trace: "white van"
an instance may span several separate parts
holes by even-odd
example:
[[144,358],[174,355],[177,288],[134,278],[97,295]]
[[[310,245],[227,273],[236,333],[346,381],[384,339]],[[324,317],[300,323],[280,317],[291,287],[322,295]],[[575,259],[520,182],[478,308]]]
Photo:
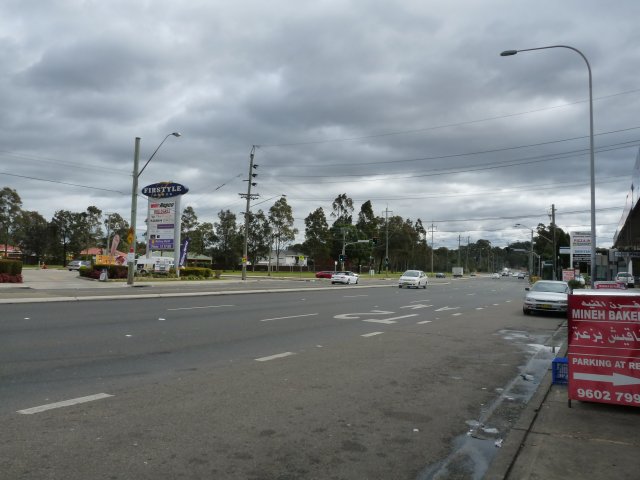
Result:
[[138,272],[143,273],[168,273],[170,269],[174,267],[174,259],[170,257],[139,257],[136,261],[136,268]]

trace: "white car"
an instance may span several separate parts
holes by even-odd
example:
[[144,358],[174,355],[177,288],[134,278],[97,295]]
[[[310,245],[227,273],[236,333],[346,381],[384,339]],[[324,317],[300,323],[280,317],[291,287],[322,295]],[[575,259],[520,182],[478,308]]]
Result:
[[346,284],[358,284],[359,277],[356,273],[349,271],[341,271],[334,273],[331,277],[331,283],[333,284],[337,283]]
[[618,284],[619,283],[625,284],[627,288],[633,288],[635,283],[633,275],[627,272],[620,272],[616,275],[615,280]]
[[527,315],[534,311],[566,313],[568,304],[568,295],[570,291],[568,283],[563,281],[558,281],[540,280],[534,283],[532,287],[526,287],[527,293],[524,300],[523,309],[523,313]]
[[402,275],[399,280],[398,286],[401,288],[404,286],[410,288],[408,287],[422,288],[426,289],[428,284],[428,280],[427,276],[423,271],[419,270],[406,270]]
[[69,271],[78,270],[82,267],[91,267],[91,262],[89,261],[77,260],[72,260],[74,261],[70,261],[67,265],[67,268]]
[[491,278],[496,279],[500,279],[501,277],[502,276],[498,273],[493,273],[491,276]]

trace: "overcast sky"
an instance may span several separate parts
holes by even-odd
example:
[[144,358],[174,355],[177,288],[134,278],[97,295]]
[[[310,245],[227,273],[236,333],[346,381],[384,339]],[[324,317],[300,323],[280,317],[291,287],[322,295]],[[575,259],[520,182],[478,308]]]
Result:
[[[500,51],[567,44],[578,49],[588,58],[593,73],[597,246],[609,247],[630,193],[632,173],[640,142],[639,32],[640,4],[637,0],[604,1],[460,1],[392,0],[238,1],[3,0],[0,4],[0,185],[17,189],[25,209],[38,211],[49,220],[59,208],[82,212],[89,205],[130,218],[134,138],[141,137],[141,165],[169,133],[179,131],[183,137],[169,137],[140,178],[140,186],[171,179],[190,188],[182,203],[193,207],[200,221],[215,222],[221,208],[243,213],[250,151],[255,144],[258,169],[255,208],[267,210],[281,194],[286,194],[304,241],[304,218],[320,206],[330,215],[332,201],[343,192],[354,200],[355,216],[366,199],[372,201],[376,215],[396,215],[434,225],[435,246],[457,247],[459,234],[463,242],[489,239],[496,247],[530,238],[530,232],[513,226],[548,224],[552,203],[557,209],[556,223],[567,231],[590,231],[588,72],[584,60],[573,50],[557,48],[500,57]],[[138,234],[144,230],[145,201],[139,199]]]

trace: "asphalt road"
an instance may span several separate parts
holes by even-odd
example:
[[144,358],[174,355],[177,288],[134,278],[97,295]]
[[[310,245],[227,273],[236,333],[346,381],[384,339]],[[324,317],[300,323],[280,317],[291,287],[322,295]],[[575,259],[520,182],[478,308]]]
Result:
[[[523,280],[475,278],[433,284],[426,290],[410,290],[394,287],[340,286],[291,292],[79,302],[0,305],[0,415],[3,427],[0,434],[0,469],[4,478],[127,479],[192,478],[239,479],[375,479],[480,478],[498,445],[525,405],[554,356],[551,346],[561,343],[554,335],[564,318],[522,315]],[[78,399],[74,405],[55,404]]]

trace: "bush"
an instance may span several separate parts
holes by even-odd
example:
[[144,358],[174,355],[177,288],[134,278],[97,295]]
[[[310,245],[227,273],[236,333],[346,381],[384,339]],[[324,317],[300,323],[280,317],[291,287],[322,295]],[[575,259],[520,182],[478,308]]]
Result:
[[185,267],[180,269],[180,273],[181,277],[189,277],[206,278],[210,278],[212,275],[212,270],[208,268],[198,267]]
[[14,260],[2,259],[0,262],[0,273],[4,273],[15,276],[17,275],[21,275],[22,269],[22,262],[18,260]]
[[571,280],[569,280],[568,283],[569,286],[572,290],[577,289],[584,289],[585,287],[580,281],[573,279]]
[[21,274],[13,275],[6,273],[0,273],[0,283],[22,283],[23,279]]
[[103,269],[107,269],[109,279],[124,279],[128,277],[128,267],[121,265],[94,265],[91,267],[81,267],[79,270],[79,275],[83,277],[94,279],[99,279],[101,273]]

